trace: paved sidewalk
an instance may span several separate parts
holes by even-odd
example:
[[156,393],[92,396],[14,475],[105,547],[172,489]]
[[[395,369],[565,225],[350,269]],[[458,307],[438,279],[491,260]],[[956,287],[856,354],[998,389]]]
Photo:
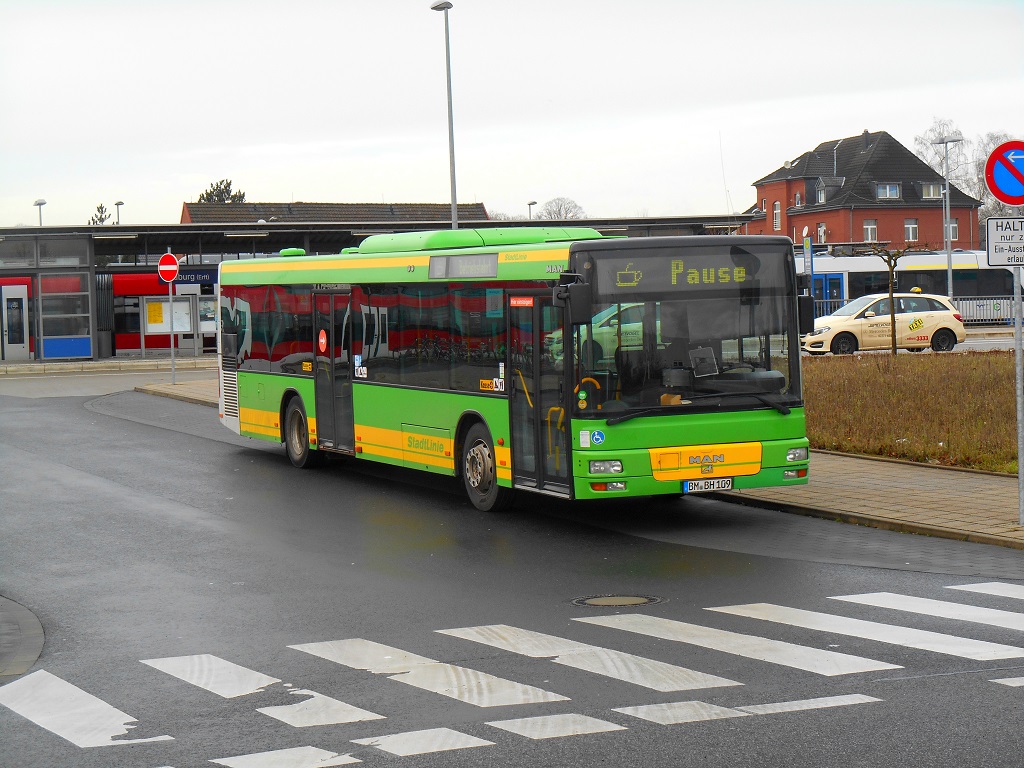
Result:
[[[913,463],[812,451],[810,482],[804,486],[737,491],[720,494],[721,498],[750,505],[767,507],[887,529],[1024,549],[1024,528],[1018,525],[1017,476],[929,466]],[[218,383],[214,380],[138,387],[138,391],[217,406]]]

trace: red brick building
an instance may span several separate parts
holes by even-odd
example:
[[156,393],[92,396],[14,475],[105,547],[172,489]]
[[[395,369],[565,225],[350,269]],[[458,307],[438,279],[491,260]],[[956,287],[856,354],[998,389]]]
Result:
[[[943,226],[943,177],[886,132],[865,132],[861,135],[825,142],[754,183],[759,200],[751,211],[757,215],[743,231],[753,234],[779,234],[789,236],[799,245],[806,226],[813,243],[888,243],[892,249],[915,245],[941,251],[944,247]],[[979,249],[979,209],[981,202],[950,185],[950,228],[952,249]]]

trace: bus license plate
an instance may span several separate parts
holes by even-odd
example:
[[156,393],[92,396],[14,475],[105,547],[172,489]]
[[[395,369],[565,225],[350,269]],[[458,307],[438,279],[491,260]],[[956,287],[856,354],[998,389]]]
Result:
[[733,484],[732,478],[718,478],[714,479],[689,480],[684,482],[683,493],[690,493],[732,490]]

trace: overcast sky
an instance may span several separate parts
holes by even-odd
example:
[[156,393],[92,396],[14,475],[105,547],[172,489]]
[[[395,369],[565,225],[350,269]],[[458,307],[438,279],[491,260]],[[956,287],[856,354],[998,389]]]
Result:
[[[824,141],[885,129],[907,147],[938,118],[951,119],[969,137],[1000,130],[1024,140],[1024,5],[1017,0],[629,0],[454,0],[450,13],[458,201],[484,203],[490,212],[526,216],[528,202],[569,196],[591,216],[704,215],[744,210],[756,201],[752,182]],[[443,14],[429,10],[432,0],[0,0],[0,227],[37,224],[36,198],[46,199],[42,221],[48,225],[85,224],[101,202],[111,211],[121,199],[121,224],[169,224],[214,181],[228,177],[250,202],[450,202]]]

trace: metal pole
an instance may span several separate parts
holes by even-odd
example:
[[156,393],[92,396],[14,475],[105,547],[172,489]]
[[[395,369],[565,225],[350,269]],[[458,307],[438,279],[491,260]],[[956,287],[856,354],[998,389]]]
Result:
[[[176,384],[175,372],[175,341],[174,320],[173,297],[172,292],[174,280],[168,281],[168,292],[170,315],[170,345],[171,359],[172,385]],[[171,247],[168,246],[166,253],[171,253]]]
[[455,153],[453,119],[452,83],[450,55],[450,44],[448,10],[444,9],[446,60],[447,97],[450,168],[451,206],[452,229],[458,229],[455,159]]
[[948,148],[949,144],[948,141],[944,143],[945,152],[944,169],[944,176],[945,188],[943,214],[944,244],[947,258],[947,282],[948,294],[951,299],[953,298],[953,284],[952,265],[951,244],[949,227],[950,215],[950,197],[948,173]]
[[1014,276],[1014,322],[1015,330],[1014,334],[1015,356],[1016,390],[1016,415],[1018,446],[1018,524],[1024,527],[1024,466],[1021,461],[1024,456],[1024,360],[1022,356],[1022,306],[1021,280],[1023,272],[1021,267],[1017,267],[1013,270]]

